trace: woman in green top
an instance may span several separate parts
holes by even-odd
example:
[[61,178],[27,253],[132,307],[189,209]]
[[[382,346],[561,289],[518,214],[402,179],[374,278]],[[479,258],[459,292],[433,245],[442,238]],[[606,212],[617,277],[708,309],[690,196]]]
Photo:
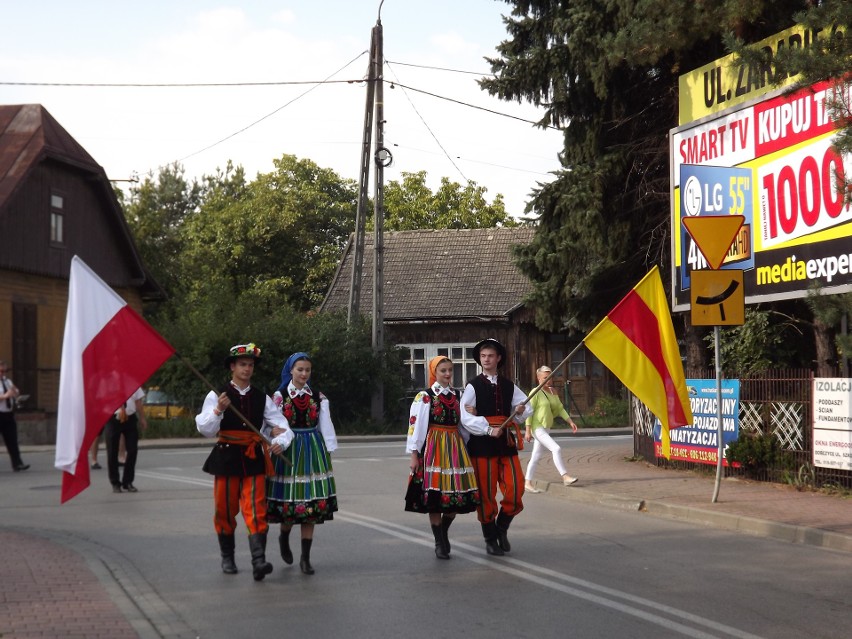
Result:
[[[526,420],[525,437],[526,442],[535,441],[530,459],[526,471],[525,491],[533,493],[542,492],[532,484],[536,465],[548,450],[552,455],[554,463],[563,480],[563,485],[567,486],[575,483],[578,478],[568,475],[561,453],[561,448],[551,437],[548,431],[552,426],[556,416],[562,417],[576,434],[577,427],[563,406],[559,397],[555,392],[550,381],[529,401],[535,412]],[[536,370],[538,385],[551,373],[551,369],[545,365]]]

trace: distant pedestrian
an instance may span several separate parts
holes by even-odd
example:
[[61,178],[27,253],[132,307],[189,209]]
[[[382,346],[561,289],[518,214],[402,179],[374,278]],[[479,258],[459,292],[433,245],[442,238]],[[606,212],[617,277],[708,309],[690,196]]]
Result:
[[[526,471],[526,478],[525,489],[532,493],[542,492],[532,485],[536,466],[548,450],[552,455],[554,464],[562,479],[564,485],[568,486],[577,482],[577,478],[569,475],[562,457],[560,446],[553,440],[548,431],[553,426],[555,417],[560,417],[567,422],[575,434],[578,427],[565,409],[559,397],[553,388],[551,379],[529,401],[535,411],[526,421],[525,440],[529,442],[534,440],[533,450]],[[536,370],[537,385],[541,385],[551,372],[550,367],[542,366]]]
[[436,356],[429,361],[429,387],[416,395],[411,405],[406,449],[410,456],[410,478],[405,500],[405,511],[428,513],[435,542],[435,555],[440,559],[449,559],[451,547],[447,533],[457,514],[473,512],[480,505],[481,499],[475,473],[460,430],[460,391],[452,388],[453,362],[445,356]]
[[257,431],[274,427],[278,429],[280,441],[288,444],[292,436],[286,421],[271,399],[260,389],[250,385],[256,362],[260,357],[260,348],[251,343],[233,346],[225,360],[225,366],[230,370],[231,380],[218,393],[211,391],[205,398],[200,414],[196,416],[196,425],[199,432],[207,437],[217,437],[217,442],[203,466],[204,471],[214,476],[214,526],[220,545],[223,572],[231,575],[238,572],[234,557],[235,551],[236,514],[240,511],[248,531],[254,580],[260,581],[274,569],[265,556],[268,529],[266,495],[266,476],[271,471],[268,450],[276,454],[281,452],[282,446],[277,444],[271,446],[233,411],[227,408],[233,404]]
[[7,375],[10,369],[5,361],[0,360],[0,387],[2,391],[0,395],[0,428],[6,449],[10,457],[13,470],[16,472],[28,470],[30,466],[24,463],[21,457],[18,441],[17,425],[14,413],[17,399],[21,392]]
[[[114,492],[119,493],[123,491],[134,493],[138,491],[133,483],[135,479],[135,467],[138,453],[139,427],[143,430],[147,430],[147,422],[143,406],[144,392],[140,387],[115,412],[104,428],[104,436],[106,445],[108,477]],[[119,472],[119,447],[123,437],[126,447],[126,456],[122,473]]]
[[315,572],[310,560],[315,525],[330,521],[338,509],[336,486],[330,453],[337,449],[336,433],[330,415],[328,398],[309,384],[312,372],[312,361],[307,353],[295,352],[285,361],[281,374],[281,384],[272,397],[289,424],[293,434],[292,444],[283,439],[283,431],[273,428],[273,442],[287,448],[283,459],[274,459],[274,473],[267,481],[268,515],[269,523],[280,523],[279,545],[282,558],[288,565],[294,561],[288,538],[294,524],[300,526],[301,547],[300,570],[309,575]]

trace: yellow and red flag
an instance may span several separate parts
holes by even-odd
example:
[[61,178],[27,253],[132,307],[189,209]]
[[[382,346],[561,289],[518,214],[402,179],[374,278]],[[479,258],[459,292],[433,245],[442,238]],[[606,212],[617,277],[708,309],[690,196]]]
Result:
[[669,429],[691,424],[693,419],[690,406],[684,372],[670,313],[658,268],[656,265],[583,340],[587,347],[632,393],[638,397],[661,422],[662,454],[668,459],[670,455],[670,442]]

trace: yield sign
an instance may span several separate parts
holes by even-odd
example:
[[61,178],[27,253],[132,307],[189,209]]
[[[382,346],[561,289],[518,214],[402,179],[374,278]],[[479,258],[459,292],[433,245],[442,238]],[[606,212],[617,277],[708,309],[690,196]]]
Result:
[[718,216],[689,216],[682,218],[682,223],[707,261],[711,269],[719,269],[723,261],[745,220],[744,215],[722,215]]

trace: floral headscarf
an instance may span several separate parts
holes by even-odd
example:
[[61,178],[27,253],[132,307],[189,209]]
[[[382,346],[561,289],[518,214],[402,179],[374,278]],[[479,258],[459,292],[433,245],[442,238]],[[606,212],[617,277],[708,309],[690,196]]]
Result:
[[289,384],[292,380],[292,369],[296,362],[303,359],[309,361],[311,361],[309,354],[304,352],[296,352],[291,355],[288,358],[285,362],[281,372],[281,384],[278,388],[278,391],[284,394]]
[[431,358],[428,365],[429,369],[429,381],[428,386],[430,387],[435,384],[436,380],[436,370],[438,365],[444,361],[451,362],[449,358],[445,356],[438,356]]

